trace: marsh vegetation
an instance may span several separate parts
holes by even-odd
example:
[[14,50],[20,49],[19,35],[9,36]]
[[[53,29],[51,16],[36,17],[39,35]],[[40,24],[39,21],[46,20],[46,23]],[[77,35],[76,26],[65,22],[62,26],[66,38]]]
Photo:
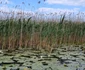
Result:
[[[57,13],[52,13],[46,14],[48,13],[31,12],[25,11],[22,9],[23,10],[17,10],[18,8],[19,5],[16,5],[15,8],[17,11],[15,11],[6,12],[2,10],[0,10],[0,69],[7,70],[45,70],[79,70],[77,69],[84,70],[85,68],[85,30],[85,14],[81,12],[77,13],[68,12],[62,13],[63,12]],[[42,1],[38,1],[38,4],[42,3],[40,2]],[[25,5],[24,1],[23,3],[22,1],[22,5]],[[30,6],[30,4],[27,5]],[[1,3],[2,5],[2,2]]]

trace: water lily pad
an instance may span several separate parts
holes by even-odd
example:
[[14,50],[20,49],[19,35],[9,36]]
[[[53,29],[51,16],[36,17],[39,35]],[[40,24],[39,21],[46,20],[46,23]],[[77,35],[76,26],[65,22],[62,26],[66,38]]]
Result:
[[49,64],[46,62],[42,62],[42,64],[45,66]]

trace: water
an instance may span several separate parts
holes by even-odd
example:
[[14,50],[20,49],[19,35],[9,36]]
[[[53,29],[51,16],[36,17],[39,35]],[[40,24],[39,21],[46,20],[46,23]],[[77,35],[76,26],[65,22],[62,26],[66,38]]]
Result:
[[84,49],[83,51],[79,49],[79,47],[75,49],[76,48],[72,49],[74,48],[71,49],[73,50],[63,49],[67,47],[63,47],[61,48],[57,48],[54,52],[49,54],[50,53],[45,52],[35,51],[30,49],[30,50],[25,49],[21,50],[18,50],[14,52],[10,53],[5,52],[1,53],[0,54],[0,70],[85,70],[85,58]]

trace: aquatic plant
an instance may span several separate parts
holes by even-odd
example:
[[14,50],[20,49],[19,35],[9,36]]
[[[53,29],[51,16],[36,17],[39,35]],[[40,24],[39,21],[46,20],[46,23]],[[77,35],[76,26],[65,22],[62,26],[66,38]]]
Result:
[[[5,17],[6,18],[0,19],[0,48],[3,49],[10,49],[8,50],[23,48],[30,48],[28,47],[35,49],[40,50],[44,49],[48,51],[52,52],[53,47],[57,46],[58,45],[80,45],[84,44],[85,40],[85,22],[84,22],[80,20],[79,19],[79,14],[77,14],[77,18],[75,18],[75,21],[71,21],[73,20],[71,16],[72,14],[70,13],[68,17],[66,14],[67,13],[57,16],[58,15],[55,11],[55,13],[45,14],[41,14],[37,12],[36,11],[35,16],[30,16],[31,14],[31,13],[27,13],[22,10],[23,11],[18,11],[16,14],[13,10],[13,12],[3,12],[1,9],[0,11],[0,15],[2,14],[6,14]],[[40,2],[42,1],[38,1],[38,4],[42,3]],[[21,3],[25,5],[25,3],[23,2]],[[73,17],[74,18],[76,15],[73,16]],[[50,18],[47,16],[51,16]],[[27,4],[30,5],[30,3]],[[26,16],[28,17],[23,17]],[[44,19],[43,17],[44,15]],[[17,10],[17,7],[16,8]],[[32,14],[33,15],[33,12]],[[76,20],[77,19],[79,20]]]

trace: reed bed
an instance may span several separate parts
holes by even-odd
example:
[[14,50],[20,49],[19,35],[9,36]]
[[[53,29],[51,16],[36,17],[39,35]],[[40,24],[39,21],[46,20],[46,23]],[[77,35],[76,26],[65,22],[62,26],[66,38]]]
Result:
[[[34,13],[27,13],[22,10],[18,12],[15,13],[14,11],[9,13],[10,12],[5,12],[1,10],[0,9],[0,14],[2,17],[0,17],[0,49],[6,49],[10,50],[15,49],[15,50],[21,48],[30,48],[38,50],[42,50],[43,49],[51,52],[54,46],[55,48],[58,45],[81,45],[85,43],[85,22],[83,22],[84,15],[82,12],[82,15],[78,14],[77,15],[77,16],[73,14],[68,14],[71,16],[67,16],[67,20],[66,18],[66,14],[58,16],[57,13],[53,14],[54,13],[46,14],[42,14],[40,16],[40,13],[36,12],[34,17],[33,14]],[[2,14],[3,15],[5,15],[5,18],[3,18]],[[52,18],[47,18],[50,16]],[[37,3],[40,4],[40,1]],[[72,17],[71,15],[73,15],[73,19]],[[24,4],[24,3],[25,2],[21,3]]]
[[31,47],[30,48],[39,50],[43,49],[48,50],[48,51],[52,49],[52,47],[59,45],[81,45],[85,43],[85,22],[80,23],[78,22],[73,22],[69,21],[65,22],[64,19],[64,15],[61,20],[59,21],[61,22],[56,22],[48,21],[48,22],[46,21],[38,22],[34,20],[31,20],[31,17],[27,19],[17,19],[19,20],[12,19],[0,20],[0,48],[3,49],[10,49],[8,50],[23,48],[27,48]]

